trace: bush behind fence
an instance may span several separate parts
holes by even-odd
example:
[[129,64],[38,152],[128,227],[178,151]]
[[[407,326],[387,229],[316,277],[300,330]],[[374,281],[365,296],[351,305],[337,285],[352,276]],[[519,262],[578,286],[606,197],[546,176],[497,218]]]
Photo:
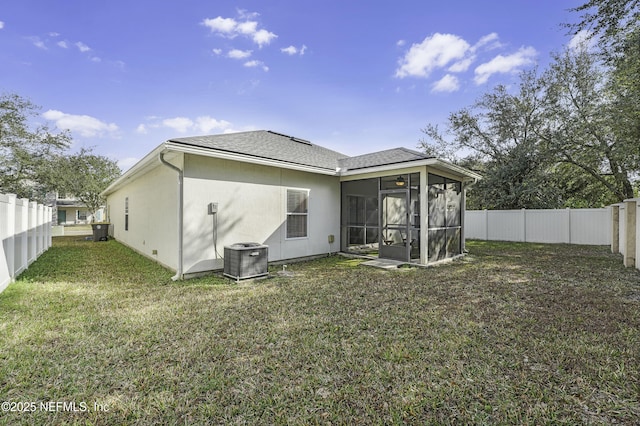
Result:
[[41,254],[51,246],[52,208],[26,199],[17,198],[14,194],[0,194],[0,257],[0,293]]

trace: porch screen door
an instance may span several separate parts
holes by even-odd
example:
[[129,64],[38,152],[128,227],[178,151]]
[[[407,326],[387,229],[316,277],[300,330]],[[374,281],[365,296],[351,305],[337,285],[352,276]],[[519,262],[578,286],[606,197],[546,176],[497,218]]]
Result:
[[400,190],[384,190],[380,191],[380,197],[381,229],[379,249],[379,257],[403,261],[410,261],[410,249],[411,237],[409,231],[410,222],[409,219],[409,189],[402,189]]

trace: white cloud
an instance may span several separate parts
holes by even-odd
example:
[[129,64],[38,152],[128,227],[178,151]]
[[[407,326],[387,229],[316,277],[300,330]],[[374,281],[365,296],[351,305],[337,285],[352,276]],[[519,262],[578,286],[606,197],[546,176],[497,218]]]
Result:
[[249,12],[245,9],[236,9],[238,14],[239,18],[247,20],[254,19],[261,15],[260,14],[256,12]]
[[[444,68],[451,73],[459,73],[466,72],[477,59],[479,51],[487,51],[502,47],[497,33],[493,32],[483,36],[473,45],[457,35],[436,33],[427,37],[420,43],[414,43],[401,59],[395,75],[400,78],[409,77],[427,78],[435,70]],[[395,45],[402,47],[407,43],[403,40],[399,40]]]
[[77,115],[64,113],[56,110],[48,110],[43,115],[44,118],[55,122],[56,127],[63,130],[69,130],[74,133],[76,133],[83,137],[102,137],[107,135],[116,136],[119,127],[113,123],[107,123],[93,117],[86,115]]
[[243,51],[238,49],[234,49],[229,51],[227,55],[229,58],[238,59],[244,59],[250,57],[253,51],[249,50]]
[[237,26],[237,22],[232,18],[223,18],[220,16],[212,19],[207,18],[202,22],[205,26],[209,27],[212,32],[233,35],[234,31]]
[[222,54],[222,49],[216,48],[212,50],[214,54],[218,55]]
[[0,29],[3,29],[5,25],[6,24],[2,21],[0,21]]
[[245,63],[244,64],[245,67],[251,68],[258,67],[262,67],[262,68],[265,72],[269,71],[269,70],[268,66],[264,65],[263,61],[253,60]]
[[273,39],[277,38],[277,35],[273,33],[263,29],[262,29],[252,34],[253,41],[261,47],[265,44],[270,44],[270,43]]
[[91,50],[91,48],[85,44],[81,42],[79,42],[75,43],[75,45],[79,50],[81,52],[87,52]]
[[222,130],[227,129],[231,126],[230,122],[223,120],[217,120],[209,116],[201,116],[196,118],[196,122],[195,127],[203,133],[211,133],[212,130],[218,129]]
[[292,45],[285,48],[281,48],[280,51],[291,56],[298,54],[301,56],[306,52],[307,47],[306,45],[302,45],[301,49],[296,47]]
[[292,45],[286,48],[281,48],[281,52],[285,53],[289,55],[294,55],[297,53],[298,49]]
[[180,133],[185,133],[194,127],[194,122],[190,119],[186,117],[176,117],[174,118],[166,119],[161,122],[165,126],[173,129]]
[[460,86],[458,78],[450,74],[447,74],[441,79],[435,83],[432,88],[432,92],[454,92],[459,90]]
[[207,18],[202,21],[203,25],[209,28],[211,32],[224,37],[232,39],[240,35],[250,38],[256,44],[260,47],[270,44],[273,39],[277,38],[277,35],[265,29],[258,29],[259,23],[256,21],[247,20],[257,16],[257,14],[249,14],[244,11],[238,11],[241,19],[247,19],[243,21],[238,21],[233,18],[224,18],[220,16],[213,18]]
[[458,61],[464,58],[466,53],[470,49],[470,45],[463,39],[456,35],[436,33],[431,36],[426,37],[421,44],[413,44],[409,50],[402,59],[395,75],[400,78],[409,77],[428,77],[434,69],[443,67],[454,61]]
[[46,50],[47,50],[47,48],[44,42],[40,38],[36,36],[31,36],[33,37],[27,37],[27,39],[31,41],[33,45],[41,49]]
[[135,132],[139,134],[147,134],[148,132],[148,130],[145,124],[139,124],[136,129]]
[[447,71],[459,73],[467,71],[471,64],[475,61],[476,57],[475,55],[472,55],[468,57],[456,62],[449,67]]
[[258,23],[254,21],[246,21],[237,24],[237,31],[243,34],[251,36],[257,32],[257,27]]
[[521,47],[517,52],[507,56],[499,55],[495,57],[491,60],[478,66],[475,70],[474,82],[478,85],[486,83],[493,74],[500,73],[509,73],[519,71],[522,67],[534,64],[537,52],[534,48],[529,46],[530,47]]
[[[193,120],[187,117],[178,117],[162,120],[161,125],[165,127],[168,127],[180,133],[195,132],[203,134],[207,134],[211,133],[215,130],[225,130],[231,127],[231,123],[224,120],[218,120],[209,116],[200,116]],[[147,131],[146,125],[142,124],[138,126],[137,132],[141,133],[139,130]],[[155,124],[150,127],[157,127]]]
[[574,51],[577,51],[583,49],[590,50],[594,47],[596,43],[596,39],[592,37],[592,32],[585,30],[581,30],[576,34],[572,37],[568,44],[568,48]]
[[69,47],[67,42],[65,41],[58,41],[60,42],[56,43],[59,47],[66,49]]
[[498,34],[494,32],[484,36],[472,47],[472,50],[475,51],[479,49],[481,47],[491,44],[492,45],[488,48],[495,48],[500,47],[503,45],[498,41],[499,37]]

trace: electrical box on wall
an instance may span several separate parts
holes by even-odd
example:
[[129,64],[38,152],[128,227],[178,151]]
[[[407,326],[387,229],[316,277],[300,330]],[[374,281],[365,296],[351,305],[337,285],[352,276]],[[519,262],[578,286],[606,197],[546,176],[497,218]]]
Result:
[[214,202],[212,202],[208,204],[208,214],[211,215],[216,214],[218,210],[218,203]]

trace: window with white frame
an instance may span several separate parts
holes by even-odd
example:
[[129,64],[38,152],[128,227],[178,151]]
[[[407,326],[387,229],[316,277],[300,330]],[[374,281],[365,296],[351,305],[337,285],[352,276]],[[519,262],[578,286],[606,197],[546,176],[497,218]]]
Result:
[[287,189],[287,207],[286,230],[286,238],[290,239],[295,238],[304,238],[308,236],[308,206],[309,190],[292,189]]

